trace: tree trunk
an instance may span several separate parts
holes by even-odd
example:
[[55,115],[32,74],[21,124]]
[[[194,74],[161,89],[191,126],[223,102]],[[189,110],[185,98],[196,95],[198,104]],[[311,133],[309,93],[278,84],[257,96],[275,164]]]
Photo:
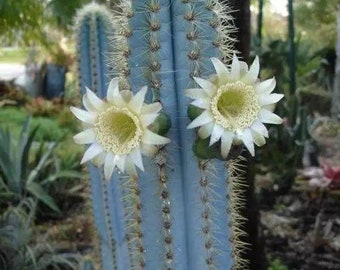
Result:
[[263,12],[264,0],[258,0],[259,3],[258,4],[259,9],[257,25],[257,46],[261,51],[262,43],[262,37],[263,19]]
[[337,42],[335,50],[336,50],[336,63],[335,68],[334,85],[332,99],[332,111],[331,109],[333,119],[340,121],[340,4],[337,9]]
[[[249,235],[243,239],[243,241],[251,245],[249,249],[245,250],[243,258],[249,261],[249,270],[266,270],[267,266],[262,239],[258,236],[259,216],[254,190],[254,179],[255,175],[254,170],[254,161],[247,153],[245,156],[247,160],[244,165],[246,166],[245,180],[248,186],[244,191],[244,193],[246,200],[246,206],[243,212],[243,216],[246,217],[248,221],[245,225],[245,230]],[[239,40],[235,45],[241,56],[245,61],[249,63],[251,34],[250,25],[250,0],[230,0],[229,2],[235,11],[232,15],[234,16],[235,25],[238,30],[235,34],[236,40]]]
[[235,34],[238,41],[235,45],[236,49],[240,52],[240,56],[242,57],[244,61],[249,62],[250,48],[251,41],[250,28],[250,0],[231,0],[225,2],[230,4],[236,12],[232,12],[237,30]]

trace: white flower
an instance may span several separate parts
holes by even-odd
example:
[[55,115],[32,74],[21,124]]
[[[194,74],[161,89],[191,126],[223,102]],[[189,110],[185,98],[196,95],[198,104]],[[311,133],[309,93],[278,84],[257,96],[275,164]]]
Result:
[[92,160],[95,165],[100,166],[104,165],[104,174],[106,180],[110,179],[115,167],[121,171],[130,174],[136,174],[135,165],[144,171],[141,153],[151,156],[156,153],[156,145],[170,143],[169,139],[152,132],[147,127],[155,121],[159,114],[158,113],[162,108],[160,103],[145,104],[144,101],[147,90],[147,87],[143,87],[139,92],[134,95],[128,90],[119,91],[118,80],[117,78],[111,81],[108,88],[106,100],[101,100],[89,88],[83,97],[83,104],[86,110],[71,107],[72,113],[80,120],[84,123],[85,130],[74,136],[74,141],[79,144],[90,144],[83,157],[81,163]]
[[259,61],[257,56],[249,69],[247,63],[239,61],[235,54],[230,68],[226,67],[221,61],[216,58],[210,58],[217,73],[208,79],[194,78],[196,82],[201,88],[189,89],[186,90],[186,95],[194,100],[191,104],[202,109],[202,113],[189,124],[188,128],[195,128],[199,127],[198,132],[199,137],[203,139],[210,137],[210,146],[221,139],[221,153],[223,158],[227,157],[232,144],[241,144],[242,141],[253,157],[255,153],[254,144],[261,146],[265,143],[265,138],[268,137],[268,131],[263,123],[278,124],[282,124],[282,119],[273,112],[275,105],[284,95],[271,93],[276,86],[276,82],[274,78],[262,82],[258,80],[259,68]]

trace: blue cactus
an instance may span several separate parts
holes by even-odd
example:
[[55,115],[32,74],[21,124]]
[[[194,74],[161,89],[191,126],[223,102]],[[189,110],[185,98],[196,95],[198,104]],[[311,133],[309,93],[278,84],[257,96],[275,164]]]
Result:
[[237,176],[237,161],[223,161],[215,159],[203,159],[196,157],[192,149],[196,136],[196,132],[186,129],[190,121],[187,115],[189,100],[184,94],[184,89],[196,86],[193,77],[203,77],[214,73],[210,58],[215,57],[229,61],[234,53],[232,46],[234,41],[229,34],[234,30],[230,23],[229,8],[214,0],[132,0],[121,1],[112,17],[104,8],[94,4],[89,5],[79,13],[76,26],[81,91],[85,92],[85,86],[95,91],[100,97],[104,98],[110,77],[118,77],[121,89],[128,89],[135,92],[146,84],[151,91],[147,98],[151,102],[161,102],[163,106],[163,120],[158,123],[171,122],[171,128],[166,124],[167,135],[171,140],[171,144],[159,147],[155,158],[144,158],[145,172],[139,172],[139,178],[131,177],[115,172],[109,182],[104,180],[102,169],[89,165],[94,218],[101,243],[102,269],[109,270],[145,269],[184,270],[239,269],[246,263],[241,258],[242,245],[238,238],[243,233],[239,226],[242,219],[238,213],[238,208],[243,206],[239,186],[243,183]]

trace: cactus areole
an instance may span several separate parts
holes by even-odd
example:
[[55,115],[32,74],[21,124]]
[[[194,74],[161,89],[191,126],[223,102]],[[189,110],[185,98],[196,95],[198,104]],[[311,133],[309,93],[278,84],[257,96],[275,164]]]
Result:
[[[83,123],[83,130],[74,136],[74,141],[87,147],[82,160],[88,164],[94,220],[100,243],[102,270],[185,270],[246,269],[248,263],[240,256],[246,244],[241,242],[243,217],[239,213],[244,203],[242,188],[245,184],[240,176],[239,161],[236,157],[242,149],[242,144],[254,155],[254,145],[262,146],[269,134],[263,123],[280,124],[281,120],[273,111],[276,103],[283,97],[279,94],[271,94],[275,87],[275,79],[261,82],[258,78],[259,62],[258,57],[250,67],[236,57],[233,47],[234,40],[230,34],[235,30],[232,25],[228,4],[222,4],[216,0],[124,0],[117,4],[112,13],[102,6],[92,3],[80,10],[76,20],[76,31],[80,89],[83,95],[83,110],[72,106],[71,111]],[[221,59],[230,64],[225,66]]]

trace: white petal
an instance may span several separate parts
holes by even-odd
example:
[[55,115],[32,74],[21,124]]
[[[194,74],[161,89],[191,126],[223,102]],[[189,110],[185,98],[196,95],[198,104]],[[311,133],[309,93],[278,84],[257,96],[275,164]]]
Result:
[[133,95],[132,91],[128,90],[123,90],[119,92],[121,93],[120,94],[123,99],[126,103],[129,103],[131,100],[133,96]]
[[256,81],[258,77],[260,67],[259,64],[259,60],[258,56],[256,56],[254,61],[249,70],[242,79],[243,82],[247,84],[254,84]]
[[275,110],[276,104],[268,104],[266,105],[262,105],[261,108],[269,111],[272,112]]
[[110,82],[108,87],[107,94],[107,99],[109,102],[113,102],[117,97],[118,96],[120,96],[119,89],[119,79],[117,78],[113,78]]
[[261,94],[269,94],[274,90],[276,86],[276,82],[275,78],[272,78],[259,83],[255,85],[255,89],[256,93],[260,95]]
[[135,111],[136,113],[140,113],[142,107],[144,103],[145,96],[147,91],[147,86],[145,86],[141,88],[141,90],[134,95],[129,103],[129,107]]
[[91,112],[88,112],[84,110],[79,109],[75,107],[70,107],[71,112],[80,120],[88,124],[94,124],[96,120],[96,114]]
[[199,137],[203,139],[204,139],[208,138],[211,134],[214,126],[214,122],[213,124],[212,122],[207,124],[199,128],[198,133]]
[[107,153],[103,152],[101,153],[97,156],[92,159],[92,163],[97,167],[101,167],[104,164],[105,160],[106,154]]
[[240,77],[240,63],[237,56],[236,55],[235,53],[233,56],[233,60],[232,60],[230,76],[229,75],[230,80],[238,80]]
[[141,148],[141,152],[145,155],[150,157],[154,157],[157,153],[157,147],[155,145],[147,144],[142,143]]
[[259,102],[261,106],[267,105],[271,104],[276,103],[284,97],[284,95],[282,94],[277,94],[273,93],[275,94],[265,95],[260,95]]
[[255,131],[251,130],[251,132],[253,139],[254,143],[259,147],[263,146],[266,142],[265,138],[264,136],[260,134]]
[[268,131],[267,129],[263,123],[257,119],[253,122],[253,123],[250,128],[260,134],[263,135],[263,136],[268,138],[269,134],[268,135]]
[[86,150],[83,157],[81,161],[81,165],[82,164],[90,160],[96,156],[103,152],[103,150],[102,148],[99,144],[95,143],[94,143]]
[[221,153],[223,158],[227,158],[228,155],[230,151],[231,146],[233,141],[233,137],[234,137],[233,133],[231,132],[226,131],[222,136],[221,141]]
[[117,166],[120,171],[124,173],[125,171],[125,165],[126,157],[128,156],[124,155],[116,155],[114,158],[114,159],[113,163]]
[[141,152],[139,147],[136,147],[130,154],[131,159],[135,165],[143,171],[144,171],[144,168],[142,158]]
[[152,114],[144,114],[140,116],[141,121],[144,127],[146,127],[153,123],[158,116],[158,114],[154,114],[156,113]]
[[86,110],[92,112],[96,112],[97,110],[91,103],[88,98],[87,94],[84,94],[83,98],[82,99],[83,105]]
[[204,125],[213,121],[213,117],[211,115],[208,111],[205,111],[201,114],[190,123],[187,128],[190,129],[200,126]]
[[166,144],[170,142],[171,141],[167,138],[159,135],[150,131],[151,130],[145,129],[143,139],[142,138],[143,143],[148,144],[152,144],[157,145]]
[[196,99],[209,98],[209,96],[205,90],[198,88],[193,88],[185,90],[185,94],[186,96],[191,98],[192,99]]
[[162,108],[162,107],[161,103],[157,102],[150,104],[144,104],[141,110],[141,113],[144,114],[158,113]]
[[249,69],[248,71],[248,65],[247,63],[243,61],[239,61],[240,65],[240,77],[243,77],[247,72],[248,74]]
[[250,129],[244,129],[242,135],[242,140],[244,144],[252,156],[256,155],[255,154],[255,151],[254,147],[253,138]]
[[210,146],[216,142],[220,139],[224,132],[224,130],[220,125],[216,124],[215,124],[213,128],[212,133],[210,139],[209,146]]
[[75,143],[80,144],[89,144],[94,142],[96,138],[96,134],[93,128],[89,128],[77,134],[73,137]]
[[217,58],[211,58],[212,63],[216,71],[218,77],[221,78],[227,77],[229,75],[229,71],[228,69],[223,62],[222,62]]
[[131,176],[138,177],[137,171],[136,170],[135,165],[131,159],[127,158],[126,160],[125,169],[126,173]]
[[216,90],[216,86],[211,82],[207,80],[201,78],[195,77],[194,78],[195,82],[204,89],[209,96],[212,97]]
[[259,117],[260,121],[264,123],[275,124],[280,124],[282,123],[282,119],[280,117],[273,113],[265,109],[261,109],[259,113]]
[[196,99],[195,101],[191,102],[191,104],[199,108],[208,109],[210,105],[209,100],[205,99]]
[[105,180],[110,180],[111,177],[114,170],[115,165],[114,162],[114,154],[108,152],[105,158],[104,167],[104,174]]
[[104,102],[98,97],[97,96],[97,95],[88,88],[86,86],[86,94],[88,99],[93,106],[98,110],[102,110],[104,106]]

